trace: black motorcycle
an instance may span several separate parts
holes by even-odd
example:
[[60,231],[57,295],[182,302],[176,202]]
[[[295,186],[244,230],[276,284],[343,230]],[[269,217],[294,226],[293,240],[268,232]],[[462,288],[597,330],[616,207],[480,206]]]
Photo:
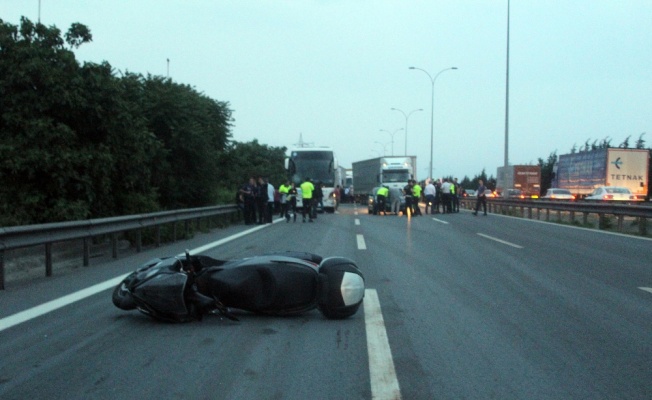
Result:
[[151,260],[126,277],[113,291],[112,299],[115,306],[124,310],[136,309],[158,320],[177,322],[200,320],[207,314],[218,314],[233,320],[238,320],[230,309],[238,309],[263,314],[279,316],[296,315],[318,308],[328,319],[343,319],[355,314],[363,300],[365,287],[363,275],[352,260],[341,257],[323,258],[315,254],[299,252],[276,253],[235,260],[219,260],[203,255],[190,255],[187,251],[185,257],[173,257]]

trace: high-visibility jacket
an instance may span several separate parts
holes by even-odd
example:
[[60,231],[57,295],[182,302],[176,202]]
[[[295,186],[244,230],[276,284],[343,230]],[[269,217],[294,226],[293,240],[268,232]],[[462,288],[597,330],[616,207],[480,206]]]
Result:
[[418,199],[420,199],[421,195],[422,189],[420,185],[414,185],[413,190],[412,188],[413,194],[413,196]]
[[377,192],[377,196],[383,196],[387,198],[389,194],[389,189],[385,187],[380,187]]
[[290,187],[283,184],[281,184],[278,191],[279,191],[280,194],[288,194],[289,190]]
[[302,198],[305,199],[312,199],[312,193],[314,190],[314,185],[309,181],[304,181],[300,186],[300,187],[302,191]]

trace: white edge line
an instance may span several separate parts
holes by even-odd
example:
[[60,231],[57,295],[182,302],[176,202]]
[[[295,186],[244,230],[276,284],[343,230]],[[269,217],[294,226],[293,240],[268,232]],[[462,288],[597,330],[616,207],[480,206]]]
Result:
[[638,287],[638,289],[651,293],[652,293],[652,288],[648,287]]
[[477,235],[506,245],[521,249],[525,247],[518,245],[499,239],[485,234],[479,233],[477,233]]
[[396,374],[386,330],[378,297],[376,290],[372,289],[365,289],[364,310],[369,366],[371,393],[373,399],[384,399],[401,400],[400,389]]
[[621,233],[602,230],[595,228],[589,228],[577,226],[572,225],[563,223],[533,219],[522,217],[511,216],[494,213],[490,214],[490,215],[498,217],[515,219],[523,221],[527,221],[535,223],[548,224],[560,227],[587,231],[589,232],[605,234],[623,237],[627,238],[644,240],[648,241],[652,241],[652,237],[646,237]]

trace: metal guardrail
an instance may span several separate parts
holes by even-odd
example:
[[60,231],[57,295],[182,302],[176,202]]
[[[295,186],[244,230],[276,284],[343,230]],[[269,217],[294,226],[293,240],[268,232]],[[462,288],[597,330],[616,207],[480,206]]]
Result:
[[0,228],[0,290],[5,290],[5,279],[4,256],[6,250],[10,250],[41,245],[45,245],[45,262],[46,276],[52,276],[52,244],[55,243],[81,239],[83,243],[83,265],[88,267],[90,258],[90,240],[97,236],[104,235],[111,235],[113,259],[118,257],[117,235],[123,232],[136,231],[136,248],[139,253],[142,249],[142,242],[141,237],[142,229],[152,227],[156,229],[155,238],[156,246],[160,246],[161,240],[161,226],[167,224],[173,224],[173,241],[177,236],[176,222],[185,221],[185,230],[188,231],[190,221],[196,220],[199,227],[201,219],[219,216],[225,216],[236,213],[238,209],[236,205],[226,205],[208,207],[177,210],[136,215],[87,220]]
[[[580,201],[556,201],[505,199],[487,198],[487,208],[488,212],[504,214],[513,214],[513,210],[518,210],[521,217],[525,218],[541,220],[541,215],[543,210],[545,220],[550,221],[550,211],[556,211],[560,220],[560,212],[566,212],[570,213],[570,221],[574,223],[576,214],[582,214],[582,223],[587,226],[589,214],[594,214],[598,216],[600,222],[597,227],[602,230],[606,216],[611,215],[617,217],[617,231],[623,232],[624,217],[631,217],[638,218],[638,233],[643,236],[647,235],[647,219],[652,217],[652,206],[645,204],[623,204]],[[474,209],[476,204],[476,198],[470,199],[460,199],[461,203],[468,209]]]

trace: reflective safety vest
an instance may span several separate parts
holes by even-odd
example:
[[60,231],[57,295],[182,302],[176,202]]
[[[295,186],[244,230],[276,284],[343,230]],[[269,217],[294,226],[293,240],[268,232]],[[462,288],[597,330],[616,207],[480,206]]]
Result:
[[413,190],[412,188],[413,194],[416,198],[420,198],[422,189],[420,185],[414,185]]
[[451,184],[450,188],[450,192],[451,194],[455,194],[456,192],[456,186],[455,184]]
[[302,198],[307,199],[312,199],[312,193],[314,189],[314,185],[311,182],[307,181],[301,184],[300,187],[302,191]]
[[280,194],[288,194],[289,190],[290,187],[283,184],[281,186],[280,184],[279,190],[278,190]]
[[380,187],[377,192],[377,196],[381,196],[388,197],[389,193],[389,189],[384,187]]

